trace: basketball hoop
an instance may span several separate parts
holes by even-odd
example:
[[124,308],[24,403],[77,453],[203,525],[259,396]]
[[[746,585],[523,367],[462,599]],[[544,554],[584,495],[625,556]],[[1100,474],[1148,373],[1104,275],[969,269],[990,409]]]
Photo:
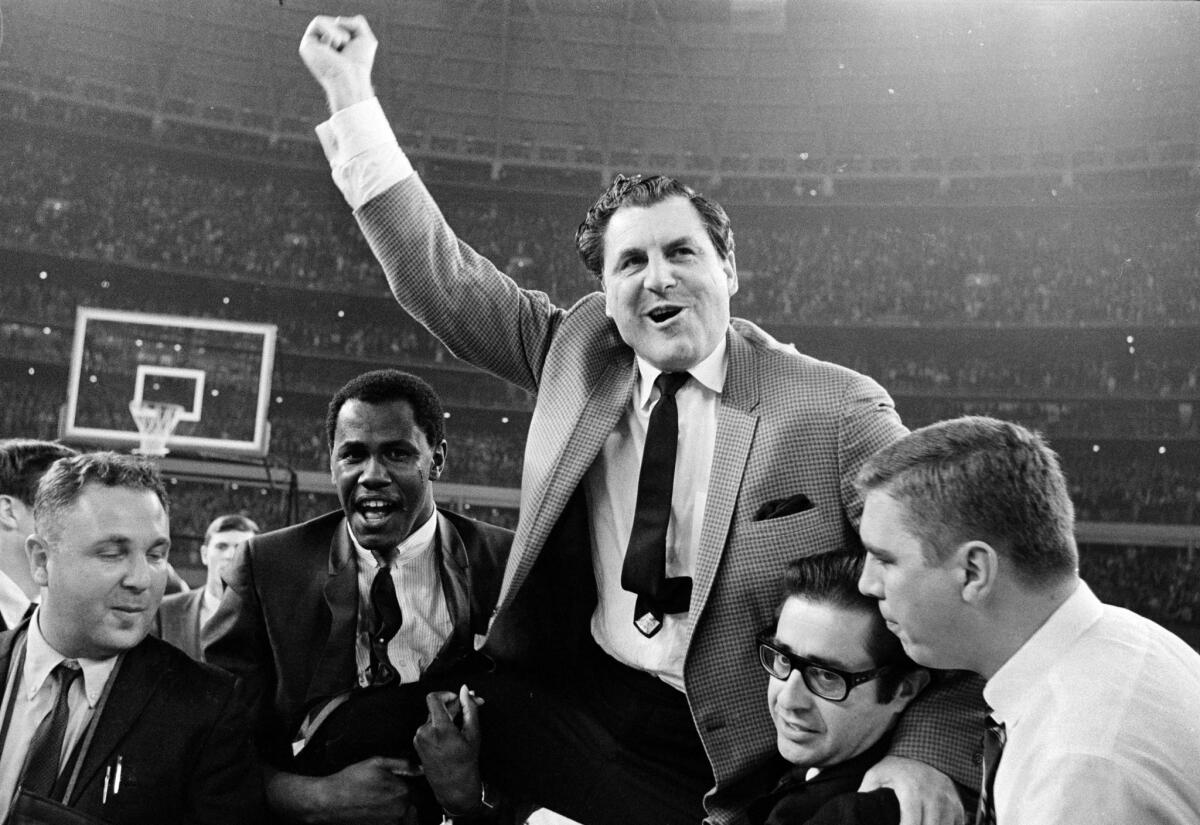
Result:
[[165,456],[169,451],[166,445],[175,428],[184,409],[181,405],[169,403],[142,401],[130,401],[128,407],[140,434],[140,446],[132,452],[140,455],[156,457]]

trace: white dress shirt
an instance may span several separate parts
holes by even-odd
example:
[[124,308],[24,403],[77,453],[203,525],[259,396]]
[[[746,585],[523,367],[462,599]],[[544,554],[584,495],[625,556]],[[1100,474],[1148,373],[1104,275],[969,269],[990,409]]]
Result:
[[1200,655],[1166,629],[1129,611],[1102,604],[1082,581],[1076,591],[987,683],[983,697],[993,709],[992,717],[1006,726],[1007,740],[995,778],[995,800],[998,825],[1194,825],[1200,822]]
[[[434,514],[415,530],[399,545],[390,569],[403,619],[401,628],[388,644],[388,656],[403,683],[417,682],[453,633],[453,624],[445,598],[437,556],[434,550],[440,516],[435,510]],[[370,610],[370,591],[375,575],[382,565],[372,552],[361,547],[347,525],[357,556],[360,605],[356,646],[356,660],[359,683],[364,686],[369,685],[370,647],[367,620]]]
[[[593,558],[599,601],[591,623],[592,633],[601,647],[618,661],[653,674],[683,691],[683,660],[692,628],[688,614],[668,615],[660,632],[648,640],[632,625],[636,595],[620,588],[620,573],[636,507],[637,484],[649,413],[658,396],[652,384],[659,371],[638,359],[639,378],[632,405],[605,444],[598,461],[585,480],[593,544]],[[667,576],[693,575],[695,551],[702,527],[715,438],[716,416],[726,370],[726,345],[723,338],[715,351],[690,371],[693,377],[677,394],[680,423],[675,482],[667,541]],[[414,173],[375,97],[344,108],[315,128],[337,184],[351,208],[356,209]]]
[[4,572],[0,570],[0,614],[7,628],[15,628],[23,619],[31,601],[20,587]]
[[[621,575],[636,508],[639,475],[650,413],[661,395],[653,383],[661,371],[637,357],[638,378],[631,404],[606,440],[599,457],[585,478],[593,552],[592,557],[599,599],[591,621],[592,634],[602,649],[620,662],[655,675],[682,691],[684,658],[692,626],[691,614],[666,614],[662,630],[648,639],[633,626],[636,594],[621,588]],[[723,337],[716,350],[688,373],[692,376],[676,393],[680,429],[666,542],[666,577],[694,576],[696,550],[702,527],[716,434],[716,417],[726,372],[726,344]]]
[[[13,703],[11,722],[0,750],[0,822],[6,816],[26,759],[30,743],[38,726],[52,711],[56,697],[56,681],[49,677],[55,667],[66,658],[51,647],[42,634],[39,624],[40,609],[33,614],[26,636],[25,665],[19,674],[11,670],[16,663],[15,655],[10,664],[3,704],[0,708],[0,719],[7,709],[9,701]],[[101,660],[77,659],[83,674],[72,686],[68,699],[70,714],[62,752],[64,757],[71,752],[82,736],[117,662],[116,656]]]

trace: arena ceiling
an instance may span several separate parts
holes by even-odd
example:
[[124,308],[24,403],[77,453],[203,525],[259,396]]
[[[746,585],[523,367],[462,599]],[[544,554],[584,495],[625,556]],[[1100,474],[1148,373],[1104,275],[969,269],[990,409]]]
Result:
[[0,0],[5,25],[0,66],[44,76],[69,76],[138,91],[138,97],[170,110],[166,100],[189,100],[197,111],[249,110],[283,131],[304,131],[324,117],[322,97],[295,55],[300,36],[312,14],[363,12],[380,39],[377,88],[394,122],[411,133],[457,135],[499,146],[544,144],[612,151],[661,152],[725,159],[765,156],[949,158],[1093,151],[1102,153],[1145,144],[1196,144],[1200,132],[1200,4],[1189,2],[1010,2],[789,0],[296,0]]

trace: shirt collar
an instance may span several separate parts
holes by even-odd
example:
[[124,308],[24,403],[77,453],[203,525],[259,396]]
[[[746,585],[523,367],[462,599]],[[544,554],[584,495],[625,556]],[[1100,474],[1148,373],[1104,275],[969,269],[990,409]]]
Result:
[[984,690],[985,701],[993,709],[992,716],[998,722],[1011,725],[1018,721],[1025,706],[1037,693],[1036,685],[1053,666],[1064,657],[1082,634],[1103,616],[1103,605],[1084,581],[1080,580],[1075,590],[1001,667],[986,684]]
[[[722,336],[712,353],[687,371],[692,378],[711,391],[718,394],[722,392],[727,370],[727,344],[726,337]],[[652,365],[640,356],[635,356],[639,377],[637,406],[644,410],[650,406],[654,382],[663,371]]]
[[[422,555],[432,548],[438,524],[436,507],[430,517],[410,533],[398,546],[392,566],[399,567]],[[347,522],[347,530],[359,560],[366,569],[383,566],[373,552],[362,547]]]
[[14,628],[23,620],[25,613],[31,602],[20,587],[4,572],[0,570],[0,615],[8,628]]
[[[40,630],[40,607],[33,613],[26,635],[26,658],[23,676],[27,697],[31,700],[41,688],[55,667],[68,658],[52,648]],[[101,660],[82,658],[75,659],[81,667],[84,690],[89,707],[95,707],[116,664],[118,657],[112,656]]]

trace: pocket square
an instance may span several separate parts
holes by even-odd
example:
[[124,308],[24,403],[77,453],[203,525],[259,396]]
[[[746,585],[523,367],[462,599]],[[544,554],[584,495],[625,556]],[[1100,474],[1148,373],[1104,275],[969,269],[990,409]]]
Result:
[[754,521],[760,521],[778,518],[803,512],[811,509],[815,506],[805,494],[798,494],[787,498],[769,501],[760,506],[755,514]]

